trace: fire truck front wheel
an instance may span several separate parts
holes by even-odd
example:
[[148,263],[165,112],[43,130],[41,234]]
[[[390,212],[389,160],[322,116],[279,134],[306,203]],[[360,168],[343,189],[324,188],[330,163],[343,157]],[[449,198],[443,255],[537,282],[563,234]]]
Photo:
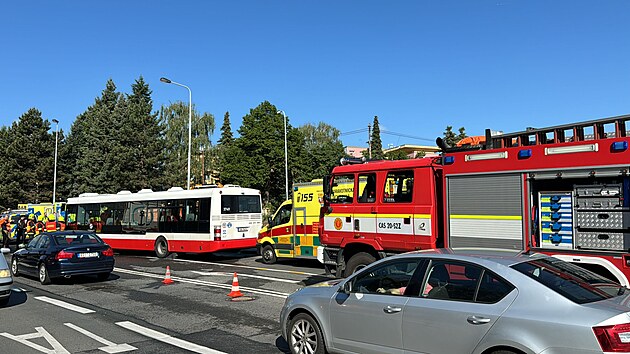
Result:
[[262,258],[263,263],[268,264],[272,264],[276,263],[277,259],[275,252],[275,251],[272,245],[267,244],[263,247],[261,252]]
[[353,255],[349,260],[346,265],[344,273],[344,277],[348,277],[357,271],[363,268],[376,260],[376,258],[370,254],[365,252],[360,252]]
[[155,242],[154,246],[154,250],[158,258],[164,258],[168,256],[169,254],[168,248],[168,244],[167,240],[163,237],[159,237]]

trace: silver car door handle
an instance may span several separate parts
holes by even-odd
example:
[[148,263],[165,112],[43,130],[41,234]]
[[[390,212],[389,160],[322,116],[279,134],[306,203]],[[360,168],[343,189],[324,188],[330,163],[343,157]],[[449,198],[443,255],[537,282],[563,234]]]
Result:
[[485,324],[490,322],[491,320],[491,319],[483,317],[473,316],[471,316],[467,318],[467,322],[477,325],[480,324]]
[[402,311],[402,308],[398,307],[390,306],[386,306],[383,310],[384,312],[389,314],[393,313],[397,313]]

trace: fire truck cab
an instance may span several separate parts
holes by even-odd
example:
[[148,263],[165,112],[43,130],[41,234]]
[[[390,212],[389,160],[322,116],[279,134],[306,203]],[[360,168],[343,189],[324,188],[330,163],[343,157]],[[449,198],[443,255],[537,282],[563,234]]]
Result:
[[[325,201],[322,216],[322,240],[325,245],[324,262],[327,272],[345,276],[370,263],[387,255],[411,250],[435,248],[443,245],[439,239],[441,199],[440,192],[442,166],[432,158],[394,161],[378,161],[334,167],[333,174],[325,179]],[[342,194],[335,193],[336,186],[341,184],[354,186],[350,193]]]
[[[371,162],[334,168],[331,175],[325,179],[325,192],[322,213],[321,242],[325,245],[324,260],[327,271],[338,276],[346,276],[368,263],[392,253],[437,247],[484,247],[545,253],[571,262],[601,274],[628,286],[630,273],[630,156],[626,126],[630,115],[505,134],[494,135],[488,130],[485,137],[475,145],[451,148],[437,140],[443,151],[441,157],[415,160]],[[370,203],[356,200],[340,202],[329,190],[338,178],[354,178],[358,186],[370,176],[375,176],[375,199]],[[402,194],[401,176],[412,178],[411,199],[391,199],[391,185],[396,186],[394,194]],[[355,199],[362,196],[355,192]]]

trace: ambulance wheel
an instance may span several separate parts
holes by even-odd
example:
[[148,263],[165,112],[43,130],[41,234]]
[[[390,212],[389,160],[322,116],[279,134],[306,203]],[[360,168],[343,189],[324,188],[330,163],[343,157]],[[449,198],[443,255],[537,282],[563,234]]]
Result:
[[262,259],[263,263],[268,264],[272,264],[276,263],[277,259],[274,248],[270,245],[268,244],[263,247],[261,253],[262,255]]
[[348,277],[357,271],[365,267],[376,260],[375,257],[368,253],[364,252],[359,252],[351,257],[349,261],[347,262],[345,271],[344,272],[344,277]]
[[158,258],[164,258],[168,256],[169,254],[168,248],[168,244],[167,240],[163,237],[161,235],[155,242],[154,249],[156,254]]

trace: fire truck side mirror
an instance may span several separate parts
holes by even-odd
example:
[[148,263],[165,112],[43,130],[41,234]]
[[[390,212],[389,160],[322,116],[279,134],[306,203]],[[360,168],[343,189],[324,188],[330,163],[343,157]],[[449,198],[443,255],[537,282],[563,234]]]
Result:
[[325,175],[323,179],[323,185],[324,201],[326,202],[328,197],[330,196],[330,182],[331,176],[329,175]]
[[270,228],[273,227],[272,223],[272,219],[273,218],[269,217],[267,219],[268,224]]

